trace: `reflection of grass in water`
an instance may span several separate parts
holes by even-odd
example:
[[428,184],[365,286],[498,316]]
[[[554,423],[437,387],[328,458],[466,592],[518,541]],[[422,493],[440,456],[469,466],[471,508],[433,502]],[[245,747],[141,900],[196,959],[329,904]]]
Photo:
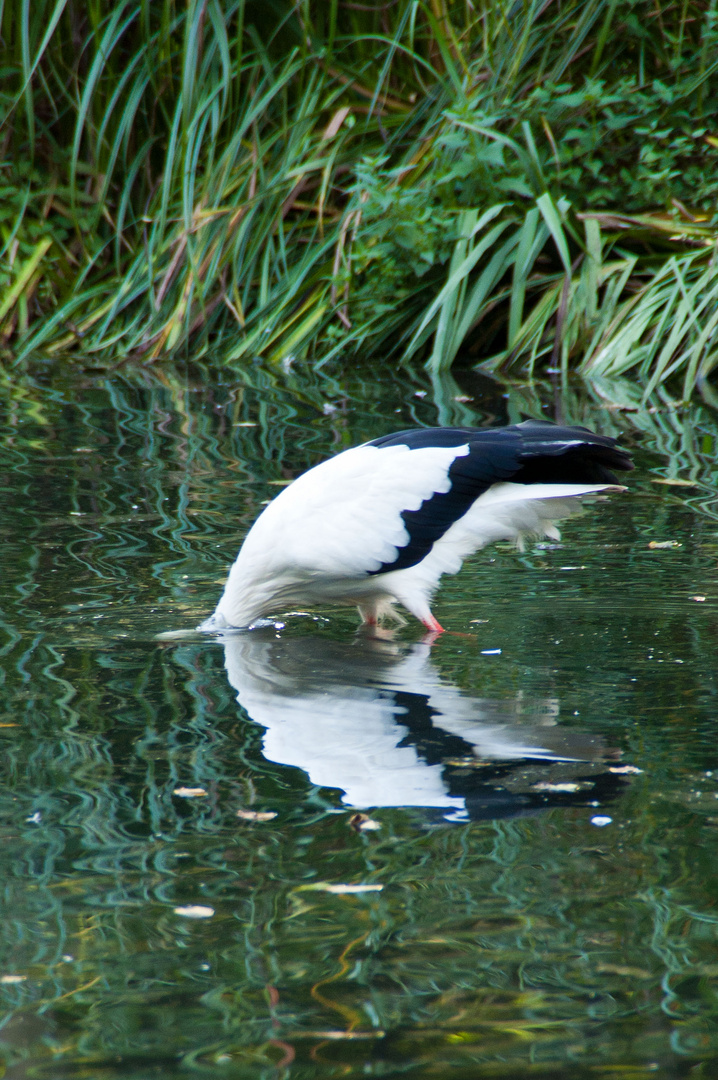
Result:
[[[79,731],[58,738],[41,727],[27,758],[9,756],[22,793],[37,792],[26,803],[6,802],[5,812],[13,822],[40,811],[42,824],[21,826],[21,863],[12,868],[13,844],[4,848],[11,878],[34,881],[29,903],[19,893],[14,916],[47,925],[46,946],[35,937],[23,969],[36,979],[43,965],[55,963],[56,988],[42,987],[42,1002],[103,976],[97,1001],[120,994],[121,1015],[141,1006],[152,1015],[176,993],[211,991],[211,1000],[224,1002],[229,1027],[249,1038],[245,1023],[269,1024],[256,1016],[265,983],[280,984],[295,1016],[287,1026],[317,1030],[336,1020],[306,1010],[305,989],[336,974],[337,960],[368,914],[369,928],[358,975],[340,988],[347,1008],[359,1008],[367,991],[382,1026],[415,1023],[459,1026],[521,1029],[584,1019],[581,1000],[605,992],[606,975],[617,990],[626,984],[620,968],[648,968],[649,1002],[630,993],[618,1013],[655,1008],[655,980],[664,967],[646,959],[645,941],[652,934],[652,948],[671,974],[695,970],[684,944],[685,903],[664,889],[663,880],[676,877],[676,854],[656,864],[654,845],[637,842],[641,831],[585,837],[585,824],[561,817],[418,834],[404,813],[382,812],[383,832],[374,838],[354,837],[343,818],[300,809],[305,784],[293,772],[260,765],[253,728],[237,743],[234,705],[206,651],[194,647],[174,654],[178,662],[151,675],[154,657],[131,667],[123,650],[116,658],[134,675],[148,714],[144,734],[114,706],[127,698],[127,675],[120,666],[96,692],[99,716],[84,716],[83,729],[95,731],[90,749]],[[381,896],[352,899],[293,893],[295,883],[311,879],[317,870],[339,880],[377,880],[386,886]],[[233,809],[253,798],[282,812],[278,824],[238,828]],[[182,926],[169,912],[173,905],[194,902],[211,903],[219,916],[204,925]],[[202,785],[210,797],[189,802],[170,798],[178,782]],[[88,1035],[97,1054],[109,1036],[89,1018]],[[501,993],[499,1013],[480,1004],[491,988]],[[173,724],[161,723],[162,704],[174,699]],[[189,946],[182,972],[176,973],[178,940]],[[222,990],[214,985],[218,970],[232,974]],[[63,969],[58,953],[76,954],[73,966]],[[651,891],[664,890],[660,906],[651,905]],[[131,992],[124,989],[127,969],[133,972]],[[201,1016],[197,1041],[211,1020]],[[293,895],[302,899],[299,910],[288,904]],[[106,1051],[123,1052],[122,1039]],[[213,974],[200,973],[206,958]]]
[[[661,388],[647,395],[642,385],[623,379],[604,379],[596,378],[580,384],[580,388],[565,387],[560,391],[558,408],[562,422],[582,424],[616,436],[623,435],[640,448],[661,459],[660,464],[653,462],[651,470],[659,479],[691,481],[696,490],[668,483],[660,493],[662,500],[684,504],[699,513],[718,518],[716,502],[718,487],[718,415],[711,394],[707,389],[705,404],[690,405],[677,401]],[[546,417],[545,403],[553,392],[544,384],[510,387],[508,412],[511,419],[518,420],[525,416]],[[634,478],[630,476],[626,482],[632,487]]]
[[[165,598],[174,596],[184,624],[209,605],[242,528],[285,468],[305,467],[337,445],[406,423],[399,382],[370,410],[317,419],[327,385],[318,383],[302,398],[281,386],[184,394],[179,387],[95,386],[81,412],[63,403],[70,390],[5,392],[6,417],[18,421],[3,443],[5,502],[3,697],[2,729],[4,780],[0,793],[2,879],[6,906],[1,973],[27,975],[26,982],[0,984],[10,1017],[0,1035],[10,1059],[21,1058],[19,1018],[33,1023],[32,1057],[111,1071],[119,1054],[139,1070],[154,1059],[171,1076],[178,1060],[209,1071],[222,1053],[261,1076],[293,1046],[299,1062],[316,1069],[309,1053],[359,1069],[370,1053],[362,1039],[324,1039],[321,1033],[391,1033],[373,1049],[379,1060],[523,1067],[529,1050],[554,1068],[572,1061],[577,1043],[591,1063],[650,1060],[668,1051],[658,1012],[679,1023],[675,1051],[700,1060],[700,1040],[714,1020],[714,868],[710,802],[690,799],[694,787],[710,795],[714,763],[712,628],[706,604],[690,620],[677,605],[645,611],[622,600],[634,648],[616,648],[617,626],[598,572],[566,606],[552,600],[552,552],[536,555],[536,574],[506,553],[464,593],[454,579],[458,612],[479,587],[518,601],[491,609],[492,624],[513,642],[511,656],[479,662],[474,646],[449,637],[433,653],[438,670],[470,693],[544,692],[560,702],[559,722],[579,708],[583,724],[607,733],[647,770],[613,811],[612,827],[590,828],[585,810],[562,810],[512,822],[430,827],[420,811],[378,810],[382,830],[357,835],[337,809],[337,792],[312,790],[300,771],[267,762],[260,753],[261,731],[240,716],[217,646],[193,642],[153,647],[145,638],[175,620]],[[607,413],[565,394],[566,418],[609,429],[640,422],[658,450],[676,448],[709,476],[714,464],[700,439],[711,433],[709,411]],[[653,558],[655,581],[683,595],[701,563],[692,561],[695,539],[660,563],[639,544],[617,556],[612,570],[635,557],[621,582],[626,591]],[[622,512],[610,510],[611,528],[575,527],[576,561],[602,563]],[[668,507],[665,528],[682,528],[683,509],[659,489],[655,504],[634,500],[640,529],[654,521],[654,507]],[[317,881],[382,883],[382,893],[339,896],[297,889]],[[685,659],[683,666],[647,668],[643,654],[650,623],[665,656]],[[331,624],[310,625],[322,637],[353,636],[353,617],[332,615]],[[211,920],[182,920],[172,909],[185,903],[212,906]],[[272,822],[240,822],[237,808],[278,811]],[[539,402],[512,389],[509,406],[529,412]],[[172,795],[177,786],[202,787],[208,795],[190,800]],[[547,658],[546,642],[563,634],[565,650]],[[590,678],[586,665],[605,664],[604,678]],[[637,1050],[626,1050],[622,1038],[639,1032]],[[428,422],[435,415],[429,399],[417,415]],[[187,599],[181,575],[202,591]],[[262,420],[260,429],[232,428],[236,422]],[[590,611],[578,601],[588,593],[597,599]]]
[[[484,1053],[522,1057],[528,1041],[563,1059],[565,1039],[590,1039],[592,1022],[650,1017],[661,1000],[659,978],[701,973],[701,965],[685,955],[685,907],[664,894],[657,908],[644,893],[636,903],[627,882],[650,880],[656,866],[654,850],[608,859],[613,844],[605,837],[586,845],[584,826],[549,819],[433,833],[430,839],[407,830],[405,814],[381,814],[386,833],[376,841],[352,840],[353,853],[335,854],[350,833],[339,818],[324,819],[310,830],[316,842],[333,849],[332,865],[336,876],[372,874],[386,884],[383,894],[361,899],[302,894],[301,908],[291,908],[292,886],[307,865],[296,854],[296,832],[240,834],[229,825],[210,836],[183,839],[182,882],[172,887],[168,863],[144,861],[141,889],[128,866],[99,861],[87,868],[112,880],[89,897],[95,913],[88,919],[72,913],[72,901],[64,903],[67,949],[79,955],[53,985],[45,981],[39,999],[23,1007],[51,1006],[49,1016],[66,1028],[65,1057],[87,1053],[99,1064],[105,1055],[151,1053],[155,1023],[180,1054],[246,1053],[277,1037],[293,1045],[323,1041],[321,1032],[368,1031],[372,1016],[409,1055],[428,1051],[435,1060],[457,1060],[479,1040]],[[216,918],[201,924],[181,924],[166,905],[197,896],[197,880],[204,882],[202,899],[216,908]],[[112,1028],[90,1007],[94,1001],[112,1003]],[[49,958],[36,948],[33,965],[25,968],[36,979]],[[267,1008],[266,986],[278,987],[274,1009]],[[321,999],[310,1005],[308,990],[321,984]],[[343,960],[352,946],[350,979]],[[141,1013],[146,1034],[136,1028]]]

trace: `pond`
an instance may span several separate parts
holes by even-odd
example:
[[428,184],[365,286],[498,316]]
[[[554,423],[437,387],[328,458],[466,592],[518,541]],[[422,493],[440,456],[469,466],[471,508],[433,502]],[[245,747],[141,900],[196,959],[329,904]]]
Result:
[[[718,690],[718,508],[715,480],[718,421],[709,406],[674,409],[665,398],[642,404],[635,387],[521,389],[467,376],[435,386],[402,373],[325,375],[272,372],[256,367],[248,378],[160,371],[129,376],[48,372],[0,389],[2,611],[0,1049],[7,1077],[501,1077],[717,1076],[718,1072]],[[511,422],[542,413],[622,436],[639,463],[630,490],[565,523],[562,542],[486,548],[443,584],[434,611],[450,632],[428,643],[418,623],[376,640],[360,635],[353,611],[334,609],[283,619],[283,625],[225,638],[156,635],[194,628],[213,608],[242,537],[261,508],[294,475],[343,447],[413,424]]]

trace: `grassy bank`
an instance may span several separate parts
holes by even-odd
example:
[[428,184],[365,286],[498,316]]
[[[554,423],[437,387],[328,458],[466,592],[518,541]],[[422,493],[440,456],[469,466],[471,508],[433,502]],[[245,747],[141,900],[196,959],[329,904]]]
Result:
[[318,364],[359,353],[446,370],[459,357],[497,369],[577,366],[606,376],[637,372],[652,386],[671,377],[686,397],[714,368],[718,287],[718,15],[715,0],[666,5],[640,0],[497,2],[296,3],[237,0],[157,1],[9,0],[1,14],[6,76],[2,93],[0,333],[5,364],[21,363],[34,354],[60,355],[77,348],[103,364],[127,356],[156,361],[179,350],[227,364],[258,357],[286,365],[298,356]]

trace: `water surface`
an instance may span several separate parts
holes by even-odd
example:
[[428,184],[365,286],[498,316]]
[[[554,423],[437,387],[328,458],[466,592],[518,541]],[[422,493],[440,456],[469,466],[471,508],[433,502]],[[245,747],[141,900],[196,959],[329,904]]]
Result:
[[[613,434],[623,428],[642,468],[630,478],[632,491],[565,524],[563,542],[534,544],[522,555],[503,544],[479,554],[442,588],[435,611],[450,633],[430,645],[417,625],[377,640],[357,633],[355,614],[339,609],[284,619],[284,626],[249,634],[156,641],[159,632],[193,627],[212,609],[238,544],[260,508],[291,477],[342,447],[413,423],[515,421],[539,399],[476,380],[460,393],[399,378],[273,376],[257,368],[251,384],[189,376],[44,378],[1,391],[2,695],[0,1050],[12,1077],[335,1077],[714,1076],[718,1070],[718,775],[716,674],[718,523],[714,517],[715,421],[708,409],[617,412],[576,391],[559,398],[565,416]],[[654,483],[680,474],[694,489]]]

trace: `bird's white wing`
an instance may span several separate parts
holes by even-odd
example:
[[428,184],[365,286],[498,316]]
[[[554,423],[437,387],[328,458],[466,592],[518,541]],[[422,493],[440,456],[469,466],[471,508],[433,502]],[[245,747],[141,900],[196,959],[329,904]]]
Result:
[[409,537],[401,517],[402,510],[417,510],[425,499],[450,489],[449,468],[455,459],[468,453],[468,447],[429,447],[413,450],[403,446],[384,448],[364,445],[344,452],[303,474],[281,493],[265,510],[250,531],[243,549],[245,557],[259,560],[270,559],[277,563],[312,572],[350,576],[378,570],[381,565],[395,558],[398,547],[407,544]]

